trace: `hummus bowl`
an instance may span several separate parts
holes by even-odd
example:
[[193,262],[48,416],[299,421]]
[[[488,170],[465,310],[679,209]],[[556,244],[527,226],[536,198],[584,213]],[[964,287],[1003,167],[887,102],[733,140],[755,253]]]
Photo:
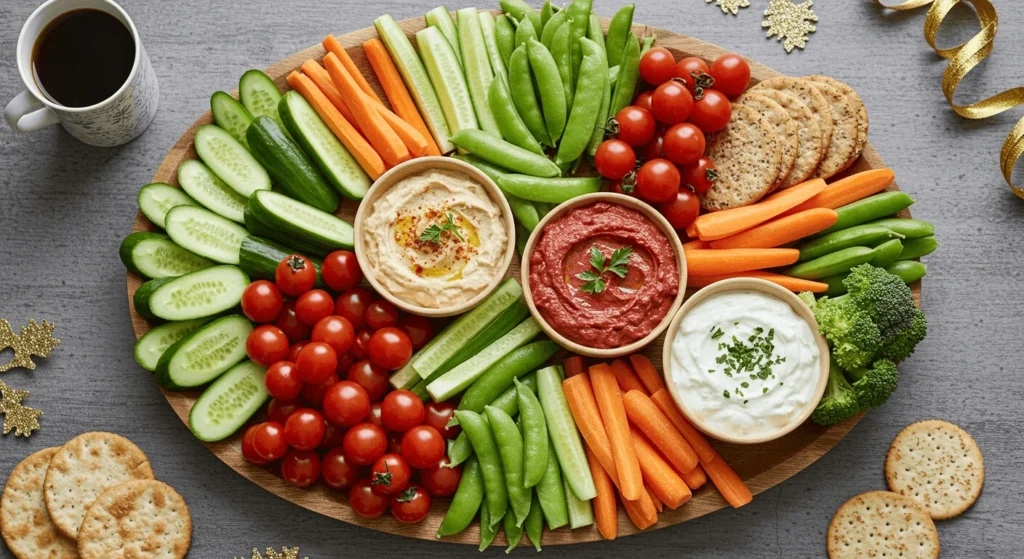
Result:
[[453,158],[436,156],[417,158],[395,166],[376,180],[360,204],[354,220],[355,253],[367,280],[381,296],[405,311],[425,317],[448,317],[466,312],[488,296],[506,276],[515,251],[515,233],[512,213],[505,198],[493,180],[473,166]]
[[578,354],[603,359],[634,353],[653,341],[665,330],[683,301],[686,281],[686,263],[681,242],[667,220],[651,206],[627,195],[603,192],[581,196],[560,204],[542,219],[526,243],[521,266],[524,297],[532,315],[546,334],[563,347]]

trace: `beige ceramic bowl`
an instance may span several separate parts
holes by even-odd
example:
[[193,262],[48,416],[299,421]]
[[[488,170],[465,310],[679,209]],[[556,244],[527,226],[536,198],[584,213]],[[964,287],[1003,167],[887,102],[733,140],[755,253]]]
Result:
[[[429,317],[448,317],[466,312],[486,298],[504,279],[515,252],[515,233],[512,213],[505,198],[493,180],[473,166],[452,157],[432,156],[414,159],[395,166],[376,180],[367,193],[358,208],[354,223],[355,253],[367,280],[380,295],[403,310],[417,315]],[[434,170],[443,170],[461,173],[483,186],[493,202],[499,206],[506,233],[506,246],[499,270],[486,289],[467,301],[456,305],[442,308],[424,307],[410,303],[395,296],[380,283],[365,257],[363,226],[376,201],[400,181],[411,176]]]
[[[824,392],[828,381],[829,369],[829,352],[826,340],[819,332],[816,321],[810,308],[792,292],[776,284],[761,279],[751,278],[731,278],[714,283],[698,291],[687,300],[673,318],[668,329],[663,349],[663,372],[667,388],[677,405],[686,417],[699,429],[706,434],[716,439],[736,444],[758,444],[781,438],[795,429],[809,418]],[[671,357],[672,351],[672,343],[683,319],[693,307],[710,296],[724,292],[750,290],[757,291],[770,295],[787,303],[799,317],[806,321],[814,335],[819,352],[819,376],[815,391],[807,406],[797,414],[792,417],[789,423],[773,432],[757,437],[739,437],[709,426],[688,409],[672,379]]]
[[[524,297],[532,315],[547,335],[563,347],[578,354],[601,359],[613,358],[637,352],[657,338],[668,326],[672,318],[684,299],[687,275],[685,258],[682,245],[676,233],[666,219],[651,206],[632,197],[615,193],[600,192],[581,196],[560,204],[545,216],[531,234],[525,247],[521,266]],[[594,348],[585,346],[568,339],[553,328],[544,318],[535,305],[529,280],[530,268],[529,260],[534,248],[546,225],[571,210],[591,205],[599,202],[607,202],[637,211],[649,219],[667,237],[675,255],[679,280],[678,292],[667,314],[657,326],[645,337],[627,345],[615,348]]]

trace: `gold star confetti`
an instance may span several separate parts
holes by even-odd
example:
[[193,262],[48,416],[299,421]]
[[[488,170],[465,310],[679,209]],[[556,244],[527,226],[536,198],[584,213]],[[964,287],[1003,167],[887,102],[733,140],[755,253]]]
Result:
[[766,37],[777,36],[778,40],[783,41],[785,50],[789,53],[796,47],[803,49],[807,41],[807,34],[816,31],[816,26],[809,22],[817,22],[819,17],[812,11],[813,0],[807,0],[803,3],[798,5],[789,0],[770,0],[769,7],[764,11],[765,18],[761,26],[767,28]]
[[723,13],[730,13],[733,15],[737,15],[740,8],[745,8],[750,6],[749,0],[706,0],[706,3],[711,3],[713,2],[720,7]]
[[[265,556],[261,554],[257,548],[253,548],[252,551],[251,559],[298,559],[299,547],[298,546],[291,548],[283,547],[280,553],[273,548],[267,547],[265,550]],[[243,558],[235,557],[234,559],[245,559]]]
[[0,319],[0,352],[11,347],[14,351],[14,358],[9,362],[0,366],[0,372],[5,372],[16,367],[21,367],[31,370],[35,369],[35,363],[31,360],[31,356],[48,357],[52,349],[61,342],[51,336],[55,325],[44,320],[40,326],[34,319],[30,319],[28,325],[21,328],[19,334],[15,335],[7,319]]
[[15,430],[15,436],[29,437],[34,431],[39,429],[38,418],[44,413],[40,410],[22,406],[20,402],[29,396],[29,390],[16,390],[0,380],[0,414],[4,414],[3,435],[7,435],[11,430]]

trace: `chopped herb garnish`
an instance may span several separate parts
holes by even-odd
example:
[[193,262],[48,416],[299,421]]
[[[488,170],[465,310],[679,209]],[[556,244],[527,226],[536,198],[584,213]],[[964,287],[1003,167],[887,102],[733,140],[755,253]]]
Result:
[[[786,361],[785,357],[775,355],[774,328],[767,331],[761,327],[755,327],[747,337],[742,340],[735,335],[730,336],[730,341],[717,343],[719,354],[714,361],[723,366],[722,370],[730,378],[736,375],[741,375],[752,381],[759,380],[765,382],[776,378],[772,367]],[[716,340],[725,336],[725,332],[718,326],[711,326],[711,339]],[[732,393],[743,398],[743,393],[739,388],[748,389],[751,383],[744,380]],[[762,394],[766,394],[769,388],[763,387]],[[728,389],[724,395],[728,399]],[[734,326],[739,324],[735,321]]]
[[723,396],[728,399],[729,397],[730,399],[730,394],[728,390],[726,390],[723,392]]
[[446,213],[446,222],[439,224],[432,224],[423,231],[417,240],[424,242],[429,242],[435,244],[439,244],[443,233],[448,232],[454,235],[460,240],[465,240],[460,233],[454,221],[452,213]]
[[614,250],[610,259],[605,257],[596,245],[590,247],[590,263],[593,269],[589,269],[576,275],[578,279],[584,281],[580,288],[583,292],[599,294],[606,290],[607,285],[603,278],[605,272],[610,272],[621,278],[625,278],[628,272],[628,266],[632,252],[632,248],[628,246]]
[[724,331],[719,328],[716,330],[713,329],[711,337],[711,339],[717,339],[723,336],[724,335]]

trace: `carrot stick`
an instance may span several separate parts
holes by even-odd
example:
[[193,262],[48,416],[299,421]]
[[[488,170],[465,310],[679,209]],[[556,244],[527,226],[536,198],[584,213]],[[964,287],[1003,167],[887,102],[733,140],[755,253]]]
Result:
[[375,38],[363,43],[364,51],[395,113],[419,131],[428,143],[427,155],[442,155],[403,81],[394,63],[382,42]]
[[333,53],[352,77],[358,86],[358,88],[375,101],[381,104],[381,100],[363,75],[358,67],[346,51],[333,35],[329,35],[321,42],[328,53]]
[[372,179],[377,179],[385,170],[384,164],[379,155],[313,82],[309,77],[294,71],[289,74],[287,81],[292,88],[300,92],[311,105]]
[[697,239],[698,237],[696,226],[696,222],[692,222],[685,230],[687,237],[691,239]]
[[738,508],[752,501],[753,496],[742,480],[716,452],[715,459],[703,465],[704,470],[722,495],[731,506]]
[[857,173],[831,183],[821,192],[783,214],[787,215],[813,208],[826,208],[835,209],[884,190],[894,180],[894,174],[890,169],[880,168]]
[[661,375],[656,369],[651,361],[647,357],[642,354],[633,354],[628,358],[637,374],[647,389],[646,393],[651,394],[665,388]]
[[611,364],[611,368],[621,392],[624,394],[632,390],[637,390],[645,394],[647,393],[647,389],[640,379],[629,365],[623,359],[616,359]]
[[799,250],[794,248],[740,248],[736,249],[710,250],[693,250],[685,252],[688,274],[696,275],[716,275],[778,267],[795,263],[799,257]]
[[302,65],[300,69],[321,91],[347,120],[361,133],[361,129],[352,112],[331,79],[329,73],[318,63],[311,59],[307,59]]
[[650,487],[655,496],[671,509],[675,509],[690,500],[692,493],[686,484],[673,468],[638,430],[632,428],[631,433],[645,483]]
[[721,239],[751,228],[771,219],[819,194],[826,186],[823,179],[813,179],[783,191],[772,197],[751,205],[700,215],[694,222],[695,230],[701,240],[710,241]]
[[619,484],[616,464],[613,457],[612,448],[604,426],[591,384],[590,377],[584,373],[564,379],[563,384],[563,389],[571,412],[576,423],[587,446],[593,453],[617,488]]
[[664,509],[664,504],[652,490],[649,486],[645,484],[644,488],[651,498],[654,504],[656,511],[660,514]]
[[597,492],[593,505],[595,520],[598,530],[603,537],[608,540],[614,540],[617,535],[617,507],[613,485],[611,479],[589,447],[587,445],[586,450],[588,462]]
[[584,358],[578,355],[574,355],[564,360],[563,364],[563,368],[565,372],[566,378],[573,377],[586,371],[586,363]]
[[683,244],[684,251],[695,250],[702,250],[711,248],[709,242],[696,239],[687,242]]
[[371,102],[361,93],[355,81],[339,60],[333,53],[329,53],[324,59],[324,64],[334,83],[344,98],[365,136],[387,164],[393,166],[410,159],[410,154],[403,141],[378,113]]
[[745,277],[761,279],[772,282],[797,293],[807,291],[814,293],[823,293],[828,289],[828,285],[821,282],[796,278],[775,273],[762,271],[749,271],[729,274],[724,274],[708,276],[700,276],[688,275],[687,282],[687,287],[703,287],[721,280],[740,277]]
[[608,365],[602,363],[590,367],[589,372],[597,405],[607,433],[619,480],[619,488],[623,497],[629,500],[639,499],[643,490],[642,475],[631,436],[621,394],[614,374]]
[[711,462],[717,455],[702,434],[683,416],[667,390],[663,389],[653,393],[651,399],[682,435],[697,454],[701,462]]
[[774,248],[801,239],[828,228],[838,220],[838,215],[834,210],[827,208],[815,208],[777,218],[737,234],[710,243],[710,248],[715,249],[746,248]]
[[630,422],[643,432],[680,474],[691,471],[698,464],[698,455],[672,423],[651,399],[643,393],[636,391],[630,391],[623,398],[624,409]]
[[[706,483],[707,479],[705,472],[699,464],[693,470],[682,475],[682,479],[691,491],[698,489]],[[723,464],[724,464],[724,461],[718,460]]]
[[[640,530],[644,530],[657,522],[657,510],[651,494],[646,491],[641,484],[640,498],[633,500],[629,500],[622,498],[623,506],[634,525]],[[620,492],[620,498],[622,497]]]
[[426,138],[417,129],[394,113],[382,104],[372,100],[369,96],[363,95],[364,99],[368,100],[370,104],[399,137],[405,145],[412,156],[417,157],[429,155],[429,144]]

